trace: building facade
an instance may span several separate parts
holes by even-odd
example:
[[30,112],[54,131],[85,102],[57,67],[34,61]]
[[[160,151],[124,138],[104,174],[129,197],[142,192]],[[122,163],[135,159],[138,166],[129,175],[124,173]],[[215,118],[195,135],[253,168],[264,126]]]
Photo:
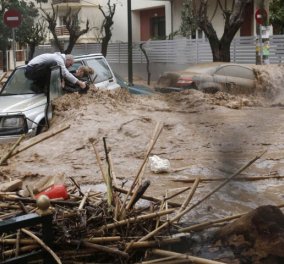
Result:
[[[132,38],[133,42],[143,41],[168,38],[169,35],[179,30],[181,23],[181,13],[183,0],[168,0],[164,1],[158,0],[131,0],[132,34]],[[100,30],[104,18],[99,8],[99,4],[104,8],[106,15],[108,12],[107,6],[108,0],[49,0],[48,4],[41,4],[44,9],[51,12],[51,2],[57,10],[58,8],[57,29],[58,36],[63,40],[68,38],[68,34],[62,18],[70,7],[74,12],[80,10],[78,17],[81,25],[83,28],[88,18],[91,30],[86,34],[80,37],[79,43],[89,43],[100,42],[102,34]],[[114,23],[113,25],[111,42],[126,42],[128,39],[128,0],[111,0],[110,4],[116,4],[116,10],[113,19]],[[236,36],[251,36],[256,34],[256,23],[254,17],[258,4],[256,0],[250,4],[246,10],[245,21],[243,25]],[[218,6],[218,0],[208,1],[208,15],[216,31],[218,36],[222,36],[224,28],[224,20],[221,9]],[[196,36],[199,38],[204,38],[203,32],[197,32]],[[230,6],[233,0],[229,0],[226,5]],[[269,0],[264,0],[267,8]]]

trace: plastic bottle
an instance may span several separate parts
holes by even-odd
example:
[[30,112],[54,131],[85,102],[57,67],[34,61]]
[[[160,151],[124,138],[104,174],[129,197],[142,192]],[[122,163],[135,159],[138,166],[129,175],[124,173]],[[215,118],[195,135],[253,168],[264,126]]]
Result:
[[69,197],[67,190],[65,186],[66,185],[60,184],[56,184],[41,192],[36,195],[35,198],[37,198],[41,195],[43,194],[47,196],[51,199],[61,198],[64,199],[68,199]]

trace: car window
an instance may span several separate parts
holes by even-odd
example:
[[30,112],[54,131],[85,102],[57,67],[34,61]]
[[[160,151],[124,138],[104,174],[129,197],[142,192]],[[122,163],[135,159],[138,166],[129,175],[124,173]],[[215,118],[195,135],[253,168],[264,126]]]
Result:
[[248,67],[245,67],[241,65],[226,65],[218,67],[214,74],[227,76],[243,78],[251,80],[255,80],[255,76],[254,75],[253,70]]
[[75,63],[74,61],[74,64],[68,68],[68,71],[72,73],[75,73],[78,68],[84,64],[80,61],[76,61]]
[[109,67],[106,62],[104,58],[92,58],[88,59],[84,59],[84,62],[89,66],[94,69],[94,73],[91,77],[92,81],[93,80],[95,79],[95,83],[104,82],[102,81],[107,81],[113,78],[112,72],[111,72]]
[[35,93],[31,88],[32,81],[26,78],[24,74],[25,68],[18,68],[13,72],[8,80],[2,90],[1,95],[8,95],[15,94],[13,95],[27,94],[31,94]]

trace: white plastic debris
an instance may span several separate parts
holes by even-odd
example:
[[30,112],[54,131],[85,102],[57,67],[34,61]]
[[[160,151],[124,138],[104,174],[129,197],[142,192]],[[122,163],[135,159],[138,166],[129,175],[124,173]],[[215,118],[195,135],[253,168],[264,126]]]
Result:
[[152,155],[154,156],[149,157],[150,168],[152,172],[157,173],[169,172],[170,170],[170,164],[169,160],[160,158],[160,157],[156,155]]

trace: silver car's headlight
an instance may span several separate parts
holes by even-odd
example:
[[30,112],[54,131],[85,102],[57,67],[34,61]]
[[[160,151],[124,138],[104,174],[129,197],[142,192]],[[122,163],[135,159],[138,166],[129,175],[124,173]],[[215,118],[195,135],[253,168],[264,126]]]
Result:
[[18,115],[12,115],[0,116],[0,136],[13,135],[23,134],[28,132],[28,128],[26,119],[24,115],[20,114]]
[[23,118],[19,117],[7,117],[5,118],[4,118],[2,126],[4,127],[2,128],[15,128],[22,127],[24,123],[24,122]]

